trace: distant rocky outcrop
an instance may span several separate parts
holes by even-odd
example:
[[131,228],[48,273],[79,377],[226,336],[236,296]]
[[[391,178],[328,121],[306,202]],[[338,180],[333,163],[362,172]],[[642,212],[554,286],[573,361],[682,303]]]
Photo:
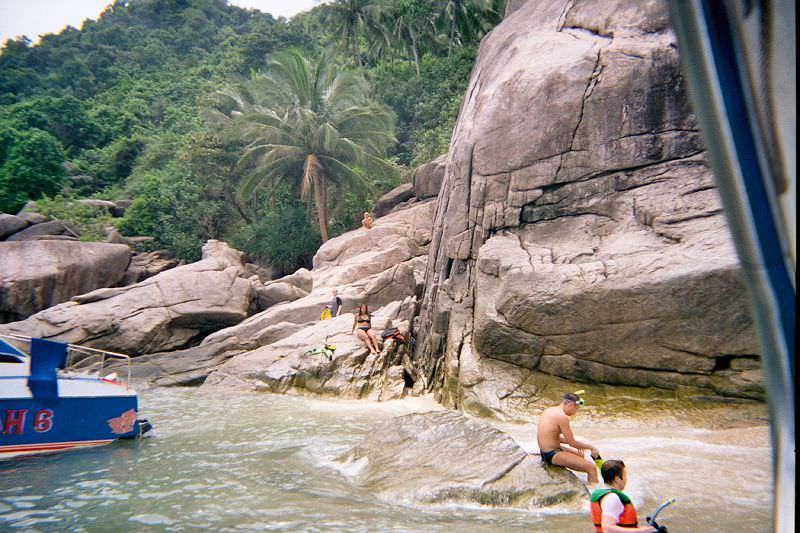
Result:
[[588,491],[576,476],[565,469],[545,466],[537,455],[529,455],[508,435],[489,425],[452,411],[439,411],[395,417],[369,433],[360,444],[338,459],[355,482],[376,496],[392,503],[423,504],[473,504],[534,510],[556,506],[565,511],[584,512],[588,505]]
[[130,248],[124,245],[104,243],[87,243],[68,240],[48,240],[12,241],[0,241],[0,323],[21,320],[42,310],[67,301],[74,296],[86,293],[99,288],[115,286],[124,278],[131,258]]
[[740,271],[696,124],[685,94],[675,39],[669,27],[665,1],[615,2],[599,0],[577,3],[565,0],[552,2],[511,2],[506,20],[483,39],[451,144],[431,244],[415,359],[426,371],[429,386],[447,406],[498,416],[523,412],[539,392],[528,381],[532,373],[541,372],[579,381],[673,388],[694,387],[734,396],[764,398],[758,365],[758,349]]
[[[383,400],[398,397],[423,381],[408,356],[408,346],[388,340],[379,356],[369,356],[368,351],[354,335],[349,335],[353,324],[353,311],[360,302],[368,303],[374,315],[373,327],[379,332],[386,326],[396,327],[408,334],[416,311],[416,295],[421,293],[434,207],[434,201],[418,202],[378,219],[372,229],[359,228],[330,240],[322,246],[315,257],[313,270],[300,269],[292,275],[264,283],[248,268],[244,274],[252,288],[256,312],[245,319],[207,335],[199,345],[179,350],[170,348],[142,350],[134,366],[134,376],[141,385],[194,385],[207,381],[207,385],[255,388],[286,392],[295,390],[357,398],[366,397]],[[342,315],[330,321],[319,321],[323,307],[331,302],[334,287],[343,301]],[[310,358],[304,352],[324,345],[326,340],[338,345],[332,362],[319,355]]]
[[[238,276],[244,271],[240,253],[221,242],[210,241],[203,247],[203,259],[199,262],[168,270],[137,284],[124,287],[97,289],[40,312],[25,320],[0,326],[0,332],[11,333],[52,339],[136,355],[158,351],[185,348],[210,332],[239,322],[247,317],[251,304],[253,289],[251,282]],[[129,253],[128,247],[120,245],[103,245],[122,247]]]

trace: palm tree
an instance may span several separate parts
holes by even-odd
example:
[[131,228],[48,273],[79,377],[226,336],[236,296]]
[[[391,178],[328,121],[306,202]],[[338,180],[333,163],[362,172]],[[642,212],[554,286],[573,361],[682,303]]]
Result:
[[356,170],[360,167],[374,177],[389,177],[396,173],[396,168],[384,159],[387,148],[394,143],[394,115],[387,107],[369,100],[367,84],[357,75],[343,71],[337,72],[325,56],[312,65],[298,50],[289,50],[275,55],[268,64],[266,72],[239,89],[224,92],[214,114],[247,143],[238,165],[248,171],[239,188],[239,194],[249,197],[257,187],[266,187],[270,191],[285,182],[311,204],[312,192],[323,242],[328,241],[328,187],[335,186],[340,190],[370,188],[370,183]]
[[479,39],[499,22],[500,17],[495,8],[499,7],[497,0],[439,0],[440,19],[439,19],[440,27],[445,26],[448,36],[448,57],[450,57],[453,48],[460,46],[466,41]]
[[410,60],[413,60],[418,78],[421,74],[420,64],[421,60],[421,47],[423,43],[435,39],[435,6],[426,0],[396,0],[392,14],[393,22],[393,33],[398,43],[406,48]]
[[355,63],[358,67],[363,79],[364,76],[364,66],[361,54],[361,44],[362,34],[369,29],[380,27],[380,19],[384,9],[384,0],[335,0],[324,5],[324,22],[340,29],[342,44],[345,50],[351,49]]

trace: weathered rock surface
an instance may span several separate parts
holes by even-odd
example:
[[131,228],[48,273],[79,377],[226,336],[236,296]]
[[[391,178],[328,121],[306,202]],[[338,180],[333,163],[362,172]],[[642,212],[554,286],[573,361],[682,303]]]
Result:
[[23,209],[17,216],[26,221],[29,225],[38,224],[50,221],[51,219],[47,216],[35,212],[36,206],[35,202],[29,201]]
[[115,217],[120,217],[124,216],[125,207],[123,207],[112,201],[96,199],[79,199],[77,202],[83,205],[90,206],[97,209],[104,210]]
[[355,482],[387,501],[420,504],[440,503],[475,504],[528,509],[540,509],[558,505],[560,509],[579,511],[588,508],[588,490],[575,476],[564,469],[543,466],[538,455],[529,455],[508,435],[489,425],[452,411],[439,411],[396,417],[370,433],[360,444],[340,459],[348,465],[347,471],[360,466]]
[[99,289],[79,296],[70,301],[42,311],[25,320],[0,326],[0,331],[53,339],[136,355],[158,351],[183,348],[209,332],[241,321],[247,317],[253,290],[251,282],[240,277],[243,267],[240,253],[217,241],[210,241],[203,247],[203,259],[199,262],[168,270],[137,284],[124,287]]
[[15,241],[38,240],[43,237],[50,236],[59,236],[66,235],[74,238],[79,235],[74,229],[59,221],[51,220],[53,221],[42,222],[31,225],[6,237],[6,241]]
[[[261,285],[252,274],[249,282],[255,286],[256,293],[287,290],[286,297],[293,297],[296,291],[311,291],[300,298],[280,301],[234,325],[209,334],[198,346],[179,351],[152,353],[137,360],[135,377],[144,385],[177,385],[202,383],[206,376],[218,369],[208,383],[231,385],[236,383],[245,388],[259,387],[282,391],[304,390],[321,394],[338,394],[351,397],[393,398],[401,395],[406,385],[402,370],[407,367],[412,381],[422,383],[421,378],[402,349],[392,341],[387,342],[387,351],[378,357],[367,357],[368,353],[355,336],[347,335],[353,324],[352,312],[361,301],[367,303],[375,314],[372,326],[379,332],[387,325],[405,323],[404,328],[410,329],[410,322],[416,311],[416,294],[421,293],[434,201],[418,203],[379,219],[371,230],[358,229],[332,239],[320,248],[314,260],[315,268],[310,272],[303,269],[289,276]],[[326,337],[337,345],[337,357],[332,365],[322,359],[302,357],[306,350],[324,345]],[[337,288],[343,301],[343,315],[331,321],[319,322],[323,306],[332,302],[332,288]],[[255,371],[250,367],[265,368],[268,360],[271,371],[266,380],[251,376]],[[406,367],[397,362],[404,359]]]
[[28,226],[28,222],[21,218],[14,215],[4,213],[0,213],[0,240],[4,239],[8,236],[13,234],[23,229]]
[[419,199],[425,199],[438,196],[444,178],[447,161],[447,156],[443,155],[428,163],[421,165],[415,169],[412,178],[412,191],[415,197]]
[[157,251],[151,252],[137,253],[132,256],[130,263],[123,279],[119,284],[123,286],[134,284],[154,276],[159,273],[177,266],[177,261],[171,258],[164,257]]
[[388,214],[398,205],[411,199],[414,195],[412,188],[412,184],[407,183],[399,186],[393,189],[379,198],[372,212],[372,214],[375,218],[382,217]]
[[[313,322],[297,329],[293,334],[267,345],[234,357],[209,375],[203,386],[246,388],[280,393],[303,392],[349,398],[365,398],[378,401],[400,398],[405,388],[403,358],[408,365],[409,385],[414,381],[405,345],[399,345],[393,340],[387,340],[379,354],[371,354],[357,337],[349,333],[353,325],[353,313],[346,313],[330,320]],[[375,311],[372,324],[380,333],[384,325],[396,327],[408,336],[411,322],[400,317],[412,315],[415,300],[409,296],[403,307],[393,306]],[[325,354],[307,352],[322,348],[326,343],[335,345],[336,349],[330,361]]]
[[426,291],[418,329],[416,359],[428,371],[428,384],[448,406],[467,406],[480,414],[521,412],[537,392],[527,385],[531,373],[544,372],[575,380],[672,388],[692,386],[738,396],[764,398],[755,370],[735,370],[738,360],[755,361],[758,349],[738,265],[694,119],[683,88],[674,36],[669,28],[666,4],[660,1],[626,2],[513,2],[503,23],[483,40],[454,134],[437,211],[426,277]]
[[0,323],[21,320],[44,309],[69,300],[73,296],[89,292],[98,288],[116,285],[124,276],[130,260],[131,251],[126,245],[99,243],[88,243],[60,240],[33,240],[21,242],[0,241]]

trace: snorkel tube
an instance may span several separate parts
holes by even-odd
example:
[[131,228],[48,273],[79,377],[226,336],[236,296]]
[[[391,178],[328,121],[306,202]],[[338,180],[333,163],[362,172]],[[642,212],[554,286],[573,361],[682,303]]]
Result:
[[655,528],[660,533],[668,533],[666,526],[662,526],[657,523],[656,519],[658,515],[662,510],[675,502],[676,500],[675,498],[671,498],[668,500],[658,508],[652,517],[652,519],[649,515],[646,519],[647,524]]

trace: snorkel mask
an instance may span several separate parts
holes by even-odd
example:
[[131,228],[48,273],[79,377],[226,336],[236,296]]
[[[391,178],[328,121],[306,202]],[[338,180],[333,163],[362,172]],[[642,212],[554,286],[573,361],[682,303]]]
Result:
[[572,393],[580,397],[579,398],[576,403],[581,406],[585,405],[585,401],[580,395],[584,394],[586,390],[577,390],[579,391],[575,391]]

